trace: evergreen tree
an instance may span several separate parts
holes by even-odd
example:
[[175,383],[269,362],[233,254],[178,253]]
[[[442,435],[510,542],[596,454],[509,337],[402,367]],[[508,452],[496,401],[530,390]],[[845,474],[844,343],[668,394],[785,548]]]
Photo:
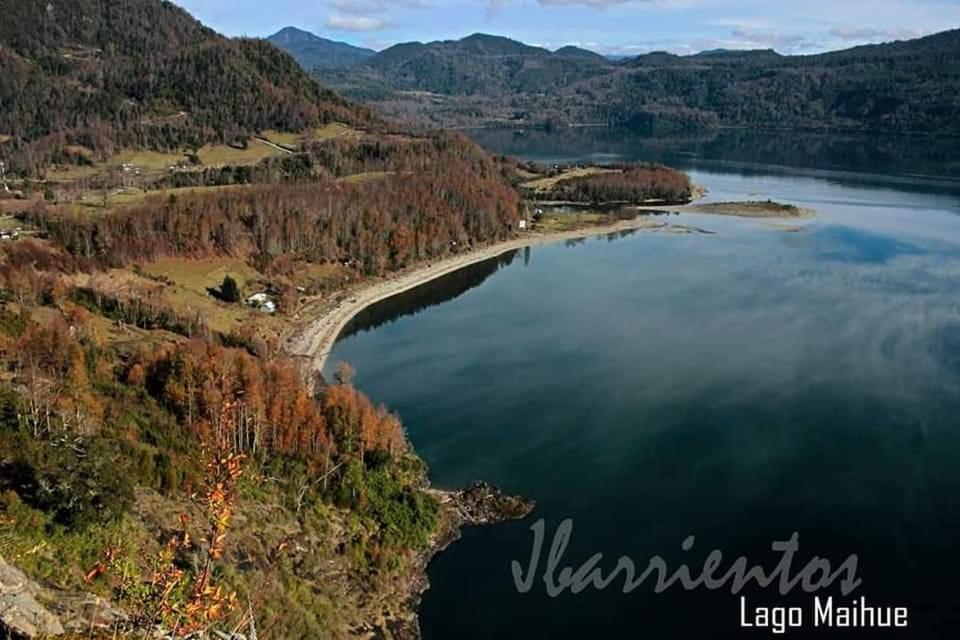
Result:
[[222,299],[227,302],[234,303],[241,301],[241,293],[239,285],[234,278],[226,274],[221,285],[220,292]]

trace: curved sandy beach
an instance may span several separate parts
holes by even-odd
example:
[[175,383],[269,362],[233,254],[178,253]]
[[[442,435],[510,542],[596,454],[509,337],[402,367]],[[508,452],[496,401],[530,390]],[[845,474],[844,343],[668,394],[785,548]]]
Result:
[[370,305],[472,264],[493,258],[512,250],[566,240],[633,230],[653,230],[668,227],[668,223],[649,216],[640,216],[634,219],[621,221],[612,224],[550,234],[528,233],[520,237],[477,249],[464,254],[401,271],[383,280],[366,283],[339,293],[336,300],[324,300],[310,304],[301,313],[297,323],[298,329],[286,340],[285,351],[292,356],[311,360],[310,366],[314,371],[323,369],[340,333],[355,316]]

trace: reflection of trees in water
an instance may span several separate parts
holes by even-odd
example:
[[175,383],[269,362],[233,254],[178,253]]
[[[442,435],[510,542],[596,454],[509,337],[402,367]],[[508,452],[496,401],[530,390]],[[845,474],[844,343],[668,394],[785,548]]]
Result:
[[[466,266],[451,273],[423,284],[403,293],[391,297],[371,305],[355,316],[339,335],[338,340],[391,323],[402,317],[416,314],[428,308],[454,299],[480,285],[500,269],[513,263],[519,254],[519,250],[513,250],[494,258]],[[524,265],[529,264],[530,255],[528,247],[524,252]]]
[[627,230],[623,230],[606,234],[605,238],[608,243],[621,239],[622,239],[635,235],[637,230],[633,229],[629,229]]
[[[683,169],[723,165],[723,171],[749,176],[769,173],[774,166],[802,169],[910,176],[914,181],[917,175],[955,179],[960,178],[960,163],[955,160],[956,141],[942,138],[884,135],[799,132],[766,132],[741,129],[711,130],[660,136],[643,135],[618,129],[590,128],[574,128],[555,132],[528,130],[520,134],[517,130],[499,129],[475,130],[470,133],[480,144],[497,153],[504,153],[547,163],[571,161],[609,162],[642,160],[662,163]],[[867,175],[844,175],[841,180],[848,183],[873,184]],[[915,182],[914,189],[922,191],[925,185]],[[944,184],[937,184],[936,191],[942,192]]]

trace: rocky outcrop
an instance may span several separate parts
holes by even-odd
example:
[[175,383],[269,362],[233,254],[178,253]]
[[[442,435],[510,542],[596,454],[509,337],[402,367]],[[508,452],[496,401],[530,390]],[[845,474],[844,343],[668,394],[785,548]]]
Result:
[[423,593],[430,587],[426,569],[433,558],[460,538],[463,527],[486,525],[523,519],[533,511],[535,504],[532,500],[504,494],[499,488],[484,482],[478,481],[461,490],[456,491],[428,490],[439,502],[443,513],[439,530],[428,549],[419,555],[409,577],[409,587],[410,597],[404,610],[405,614],[392,616],[372,635],[393,640],[419,640],[421,636],[417,612]]
[[522,519],[531,513],[535,505],[532,500],[504,494],[499,488],[484,482],[478,481],[459,491],[448,494],[448,504],[460,520],[460,525],[475,526]]
[[24,573],[0,558],[0,637],[23,638],[35,638],[62,635],[65,631],[60,619],[40,603],[37,598],[45,591],[40,585],[28,579]]
[[21,571],[0,557],[0,638],[26,639],[55,637],[65,634],[88,632],[92,629],[113,629],[117,623],[127,620],[125,613],[115,607],[107,600],[94,594],[78,591],[69,591],[45,586],[29,578]]

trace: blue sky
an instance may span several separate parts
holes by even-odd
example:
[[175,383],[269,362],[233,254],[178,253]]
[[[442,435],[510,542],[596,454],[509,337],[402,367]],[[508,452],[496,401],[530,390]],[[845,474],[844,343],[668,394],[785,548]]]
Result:
[[479,32],[502,35],[553,49],[572,43],[607,54],[633,55],[653,50],[667,50],[682,54],[717,48],[773,48],[782,53],[807,53],[847,47],[858,44],[910,38],[960,26],[960,0],[313,0],[175,0],[206,24],[228,35],[267,36],[288,24],[327,37],[377,49],[401,42],[452,39]]

